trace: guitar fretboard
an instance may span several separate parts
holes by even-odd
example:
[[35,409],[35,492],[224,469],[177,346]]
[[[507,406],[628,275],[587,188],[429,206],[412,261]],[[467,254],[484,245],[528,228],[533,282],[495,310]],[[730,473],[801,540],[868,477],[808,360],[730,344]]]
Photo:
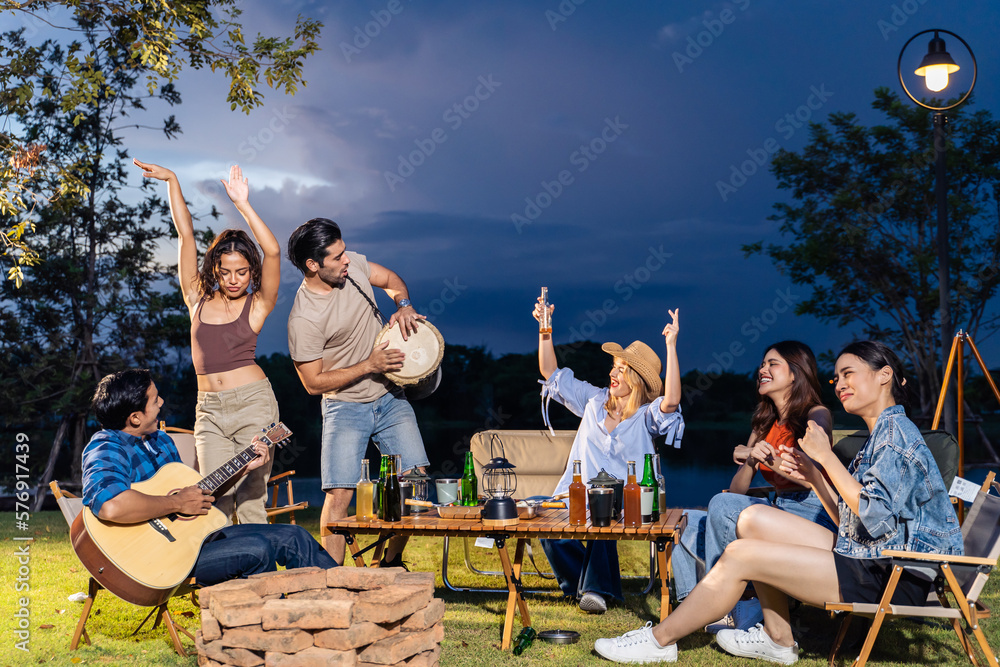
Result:
[[229,460],[214,471],[202,479],[197,486],[214,494],[215,490],[221,487],[230,480],[237,475],[253,460],[258,457],[252,445]]

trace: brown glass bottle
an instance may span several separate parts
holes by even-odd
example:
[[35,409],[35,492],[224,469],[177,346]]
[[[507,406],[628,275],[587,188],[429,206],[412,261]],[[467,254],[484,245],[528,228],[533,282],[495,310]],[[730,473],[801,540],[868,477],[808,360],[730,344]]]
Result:
[[641,527],[641,490],[636,478],[636,465],[634,461],[627,461],[627,482],[624,488],[624,524],[628,527]]
[[569,486],[569,521],[570,525],[581,526],[586,524],[586,487],[582,480],[580,460],[574,460],[572,482]]

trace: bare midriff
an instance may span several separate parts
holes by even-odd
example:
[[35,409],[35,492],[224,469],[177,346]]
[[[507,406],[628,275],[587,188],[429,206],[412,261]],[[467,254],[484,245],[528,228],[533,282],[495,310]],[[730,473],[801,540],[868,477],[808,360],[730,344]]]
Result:
[[197,376],[198,391],[215,392],[230,390],[259,380],[266,379],[266,375],[258,365],[254,364],[228,371]]

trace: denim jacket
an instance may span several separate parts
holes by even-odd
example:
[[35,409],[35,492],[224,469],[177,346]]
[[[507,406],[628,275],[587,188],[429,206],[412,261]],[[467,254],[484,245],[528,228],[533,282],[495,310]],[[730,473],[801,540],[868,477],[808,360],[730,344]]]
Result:
[[880,414],[868,439],[848,469],[862,487],[859,500],[859,514],[854,514],[841,498],[839,505],[840,521],[835,551],[845,556],[856,558],[881,558],[882,549],[891,549],[958,555],[963,555],[963,541],[959,524],[937,465],[917,428],[906,416],[902,406],[891,406]]

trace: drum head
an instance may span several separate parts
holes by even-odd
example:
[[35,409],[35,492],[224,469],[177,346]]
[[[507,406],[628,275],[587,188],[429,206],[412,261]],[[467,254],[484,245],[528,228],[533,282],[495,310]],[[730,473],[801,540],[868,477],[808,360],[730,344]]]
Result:
[[416,384],[436,371],[441,363],[444,351],[444,340],[435,326],[425,321],[419,321],[416,333],[410,335],[406,341],[403,340],[398,323],[383,328],[375,340],[377,345],[389,340],[388,349],[400,349],[405,355],[403,366],[399,371],[384,373],[389,380],[400,386]]

